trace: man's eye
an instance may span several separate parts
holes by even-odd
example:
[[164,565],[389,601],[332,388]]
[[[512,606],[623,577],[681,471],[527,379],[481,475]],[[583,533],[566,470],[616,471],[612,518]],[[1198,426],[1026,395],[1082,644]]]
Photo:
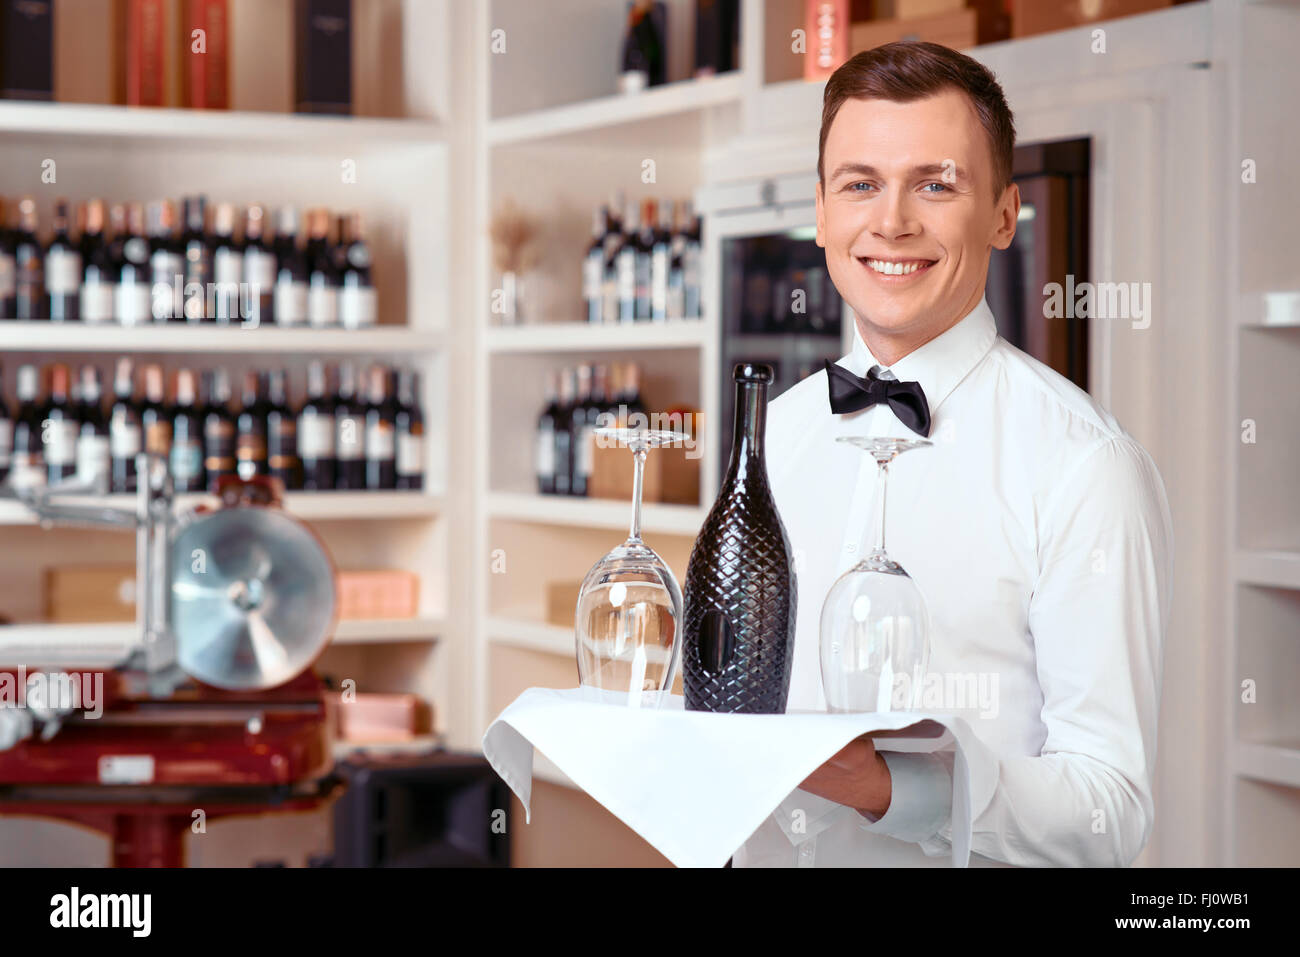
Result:
[[939,182],[932,182],[924,185],[922,190],[929,190],[933,187],[935,187],[934,192],[948,191],[947,185]]
[[858,182],[848,185],[848,190],[853,191],[864,192],[871,188],[872,188],[870,183],[862,182]]

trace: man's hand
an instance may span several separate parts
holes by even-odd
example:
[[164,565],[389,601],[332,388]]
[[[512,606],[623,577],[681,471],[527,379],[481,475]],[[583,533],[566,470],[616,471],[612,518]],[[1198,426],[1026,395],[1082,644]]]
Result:
[[884,760],[876,751],[870,737],[862,736],[852,741],[811,774],[801,785],[802,789],[839,804],[854,808],[877,819],[884,815],[890,805],[892,789],[890,772]]

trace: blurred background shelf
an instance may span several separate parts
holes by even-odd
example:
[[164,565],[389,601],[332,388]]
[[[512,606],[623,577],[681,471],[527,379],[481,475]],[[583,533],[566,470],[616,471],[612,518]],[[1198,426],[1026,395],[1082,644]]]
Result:
[[1240,549],[1237,554],[1238,581],[1254,585],[1300,590],[1300,553],[1294,552],[1254,550]]
[[1300,788],[1300,741],[1294,741],[1284,744],[1238,743],[1235,752],[1235,771],[1240,776],[1293,788]]
[[[370,519],[427,518],[438,516],[443,511],[443,500],[440,496],[417,491],[361,491],[357,492],[290,492],[285,495],[284,506],[289,513],[307,521],[346,521]],[[36,525],[36,521],[31,512],[17,501],[6,499],[0,501],[0,526]],[[97,498],[71,497],[59,501],[96,502],[112,508],[133,509],[136,499],[133,494],[116,494]],[[184,494],[177,497],[178,507],[183,510],[204,505],[213,506],[218,502],[214,495]]]
[[[574,632],[572,627],[563,627],[528,619],[519,615],[498,615],[488,619],[486,625],[489,640],[495,643],[557,655],[571,657],[575,655]],[[578,683],[575,670],[574,683]]]
[[[631,502],[524,493],[494,492],[487,495],[487,510],[493,518],[510,519],[540,524],[627,531],[631,518]],[[642,529],[646,534],[696,535],[707,513],[707,509],[696,506],[664,504],[645,504],[642,510]],[[593,555],[593,561],[600,555]]]
[[225,328],[208,325],[167,324],[124,327],[115,324],[53,323],[46,321],[0,321],[0,351],[132,354],[164,353],[247,354],[294,354],[305,353],[336,355],[370,354],[390,356],[428,354],[444,346],[445,336],[436,331],[395,326],[380,326],[363,330],[263,327]]
[[701,320],[679,320],[667,322],[638,322],[622,324],[550,323],[492,328],[487,331],[486,344],[488,351],[496,353],[586,353],[703,347],[709,329]]

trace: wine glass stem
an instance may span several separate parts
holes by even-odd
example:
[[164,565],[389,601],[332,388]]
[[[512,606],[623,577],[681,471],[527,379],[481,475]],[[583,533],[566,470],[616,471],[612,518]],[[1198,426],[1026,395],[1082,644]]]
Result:
[[648,449],[644,447],[633,448],[634,461],[633,510],[629,538],[629,543],[641,543],[641,511],[644,465]]
[[885,536],[886,496],[889,474],[887,461],[878,461],[878,476],[879,494],[877,498],[876,532],[875,543],[872,556],[885,556]]

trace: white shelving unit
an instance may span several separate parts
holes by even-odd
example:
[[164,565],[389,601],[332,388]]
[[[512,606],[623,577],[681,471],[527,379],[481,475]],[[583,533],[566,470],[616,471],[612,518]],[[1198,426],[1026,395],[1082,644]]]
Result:
[[[419,606],[413,619],[341,621],[317,669],[338,679],[353,678],[361,691],[410,692],[433,704],[438,739],[463,746],[474,744],[463,702],[467,623],[465,606],[450,599],[466,587],[452,555],[452,528],[468,494],[464,473],[449,469],[454,431],[453,398],[465,386],[454,357],[459,346],[453,315],[452,143],[464,153],[464,114],[456,110],[454,56],[447,39],[466,21],[453,0],[379,0],[358,11],[357,102],[393,115],[332,117],[240,110],[137,109],[95,104],[0,102],[0,196],[35,196],[45,233],[55,198],[142,201],[202,193],[210,200],[360,211],[372,253],[380,310],[379,326],[359,331],[169,325],[130,327],[0,321],[0,362],[10,397],[18,364],[96,363],[111,383],[111,363],[118,354],[164,365],[164,369],[225,367],[235,382],[245,369],[283,367],[289,370],[292,402],[301,402],[305,365],[311,358],[406,365],[421,373],[426,430],[426,488],[420,492],[288,493],[285,510],[312,526],[340,569],[399,568],[419,576]],[[135,625],[43,623],[42,572],[59,564],[126,564],[135,560],[133,535],[73,527],[40,528],[16,501],[0,502],[0,612],[16,623],[0,626],[2,644],[96,649],[108,659]],[[284,8],[237,0],[241,38],[266,28],[286,43],[291,38]],[[386,25],[401,21],[401,53],[378,42]],[[279,80],[281,62],[245,63],[239,65]],[[180,508],[214,504],[210,495],[183,495]],[[252,90],[242,73],[233,84],[236,98]],[[134,496],[109,496],[110,505],[131,509]],[[41,175],[53,163],[53,183]]]

